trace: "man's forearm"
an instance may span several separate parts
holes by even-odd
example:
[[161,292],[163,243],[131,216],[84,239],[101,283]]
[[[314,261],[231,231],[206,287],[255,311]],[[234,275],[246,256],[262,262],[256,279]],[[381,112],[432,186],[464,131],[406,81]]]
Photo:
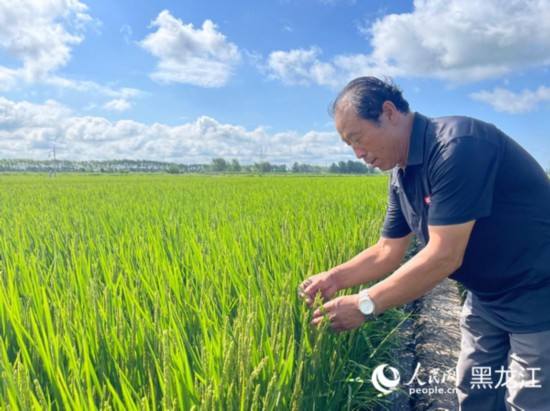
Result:
[[426,247],[397,270],[389,277],[369,288],[369,294],[376,304],[376,311],[380,313],[390,308],[402,305],[411,302],[425,294],[433,288],[445,278],[452,274],[461,265],[454,260],[443,255],[433,253]]
[[445,278],[457,270],[462,264],[464,255],[475,220],[472,220],[464,223],[447,226],[429,226],[430,239],[426,247],[397,270],[390,276],[369,289],[369,294],[375,303],[379,314],[389,308],[408,303],[420,297],[429,291]]
[[[366,249],[350,260],[330,270],[331,275],[333,276],[339,290],[378,280],[396,268],[402,260],[405,253],[406,246],[395,247],[390,245],[391,240],[382,240],[376,244]],[[403,245],[408,244],[410,237],[401,240]]]

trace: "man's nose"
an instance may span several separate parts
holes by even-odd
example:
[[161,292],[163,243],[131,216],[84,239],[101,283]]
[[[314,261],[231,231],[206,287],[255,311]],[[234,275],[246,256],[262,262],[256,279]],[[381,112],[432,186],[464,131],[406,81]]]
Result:
[[362,159],[366,154],[366,152],[364,149],[357,147],[352,147],[353,151],[354,151],[355,155],[358,159]]

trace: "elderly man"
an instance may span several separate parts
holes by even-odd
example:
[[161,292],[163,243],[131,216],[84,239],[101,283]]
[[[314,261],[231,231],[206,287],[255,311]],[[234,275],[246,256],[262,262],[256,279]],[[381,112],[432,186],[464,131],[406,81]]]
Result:
[[[341,91],[333,105],[335,125],[343,141],[353,149],[357,157],[382,170],[392,170],[387,211],[379,241],[350,260],[325,272],[310,277],[302,283],[303,295],[309,304],[319,292],[325,301],[324,310],[314,310],[312,323],[317,326],[326,315],[335,332],[352,329],[390,308],[404,304],[421,297],[446,277],[459,281],[469,290],[463,309],[461,322],[462,336],[461,352],[457,366],[457,388],[459,404],[463,410],[496,410],[507,409],[548,410],[550,406],[550,249],[550,181],[541,167],[520,145],[491,124],[465,117],[430,118],[410,111],[408,103],[394,84],[370,77],[363,77],[352,81]],[[391,272],[389,276],[356,294],[330,299],[339,290],[379,280]],[[413,233],[425,247],[400,267]],[[484,386],[475,383],[479,369],[485,372]],[[498,383],[504,372],[507,381]]]

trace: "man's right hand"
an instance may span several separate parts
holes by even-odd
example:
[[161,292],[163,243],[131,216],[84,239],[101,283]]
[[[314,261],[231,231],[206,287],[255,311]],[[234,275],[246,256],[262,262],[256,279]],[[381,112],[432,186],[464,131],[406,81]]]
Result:
[[334,294],[339,290],[334,279],[334,276],[329,270],[312,276],[303,281],[299,287],[298,292],[300,297],[301,297],[311,306],[315,300],[317,294],[320,292],[323,302],[330,300]]

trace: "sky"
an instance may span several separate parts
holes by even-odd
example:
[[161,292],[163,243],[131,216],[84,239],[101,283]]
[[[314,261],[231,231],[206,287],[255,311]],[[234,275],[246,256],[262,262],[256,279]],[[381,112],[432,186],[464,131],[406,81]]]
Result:
[[263,161],[290,165],[295,162],[322,165],[355,159],[353,151],[340,140],[328,109],[341,88],[351,79],[361,76],[389,77],[401,88],[413,111],[432,117],[463,114],[491,122],[524,146],[545,169],[550,167],[550,0],[247,0],[0,0],[0,158],[51,159],[54,151],[57,159],[74,160],[143,159],[189,164],[211,162],[212,158],[238,159],[243,165]]

